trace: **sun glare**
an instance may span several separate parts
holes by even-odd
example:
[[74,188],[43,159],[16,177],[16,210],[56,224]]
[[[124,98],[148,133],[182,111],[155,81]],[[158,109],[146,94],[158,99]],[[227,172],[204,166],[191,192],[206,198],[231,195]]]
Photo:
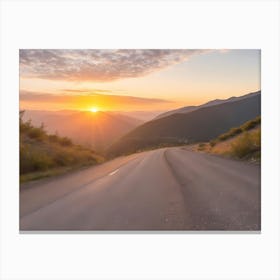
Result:
[[96,107],[94,107],[89,110],[94,113],[95,113],[99,111],[100,110]]

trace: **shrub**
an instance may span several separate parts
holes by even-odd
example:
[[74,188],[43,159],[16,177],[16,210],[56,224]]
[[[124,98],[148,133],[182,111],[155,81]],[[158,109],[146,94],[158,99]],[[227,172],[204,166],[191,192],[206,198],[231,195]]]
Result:
[[[242,125],[243,126],[231,128],[229,131],[217,137],[219,138],[215,139],[216,142],[220,141],[224,141],[242,133],[243,131],[247,131],[254,128],[258,125],[259,125],[261,121],[261,117],[259,116],[252,120],[247,122]],[[216,143],[213,143],[212,146],[210,141],[210,145],[213,147]]]
[[229,135],[231,136],[235,136],[241,133],[242,133],[242,129],[239,127],[235,128],[233,128],[229,130]]
[[24,133],[29,131],[32,127],[31,122],[31,120],[30,120],[26,122],[22,122],[24,121],[20,120],[20,133]]
[[241,133],[242,133],[242,129],[239,127],[233,127],[235,128],[231,128],[228,132],[223,134],[218,137],[219,142],[220,141],[224,141],[233,137]]
[[75,158],[69,153],[65,152],[60,152],[55,154],[54,159],[55,163],[59,166],[65,166],[73,164],[75,162]]
[[211,140],[210,142],[210,146],[213,147],[217,144],[217,140],[213,139],[215,140]]
[[54,163],[51,157],[45,154],[35,154],[33,157],[33,166],[35,171],[43,170],[43,171],[48,169],[54,166]]
[[43,123],[40,127],[34,127],[31,123],[31,121],[23,122],[22,117],[24,112],[20,112],[20,175],[36,172],[48,172],[58,167],[75,167],[87,165],[89,164],[102,162],[105,159],[101,156],[98,156],[95,152],[85,147],[74,145],[68,137],[60,137],[56,134],[48,135],[45,131]]
[[205,149],[205,145],[207,144],[203,143],[200,143],[198,146],[198,150],[201,151]]
[[230,138],[229,134],[225,133],[227,134],[223,134],[219,136],[218,137],[219,142],[220,141],[224,141],[228,139],[229,138]]
[[236,157],[240,158],[244,158],[254,154],[255,153],[260,152],[261,144],[261,134],[260,129],[255,132],[250,133],[246,132],[244,134],[231,144],[231,154]]
[[64,138],[60,138],[59,143],[63,146],[69,146],[73,145],[72,140],[67,137],[62,137]]
[[31,147],[30,146],[26,146],[21,144],[20,147],[20,172],[21,174],[42,170],[46,170],[54,166],[54,163],[51,157],[47,154],[37,150],[31,149]]
[[33,139],[40,140],[42,141],[45,137],[46,135],[45,131],[41,128],[35,127],[30,127],[29,131],[28,132],[28,136]]
[[59,142],[59,137],[55,134],[51,134],[53,135],[49,135],[48,138],[50,142],[54,142],[55,143]]
[[241,126],[242,130],[246,131],[251,129],[254,128],[261,123],[261,117],[259,116],[257,117],[253,120],[249,121],[245,123]]

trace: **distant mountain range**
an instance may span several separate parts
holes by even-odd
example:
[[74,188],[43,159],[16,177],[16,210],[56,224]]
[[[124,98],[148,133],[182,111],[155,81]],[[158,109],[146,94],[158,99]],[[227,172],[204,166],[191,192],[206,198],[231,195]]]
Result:
[[117,113],[101,112],[92,113],[92,112],[64,110],[65,111],[38,111],[26,110],[23,118],[25,121],[30,119],[35,126],[40,126],[43,122],[47,133],[57,133],[61,136],[66,136],[72,139],[74,143],[85,145],[98,151],[101,151],[105,149],[114,141],[136,127],[143,123],[143,121]]
[[214,100],[200,106],[194,106],[181,108],[177,110],[170,111],[160,115],[155,119],[141,125],[122,137],[111,145],[106,153],[111,156],[126,154],[151,147],[156,147],[165,144],[192,143],[204,141],[208,141],[227,131],[233,127],[239,126],[245,122],[254,118],[261,114],[261,92],[259,91],[239,97],[232,97],[226,100]]
[[201,105],[197,106],[190,106],[184,107],[166,112],[163,113],[155,117],[154,119],[159,119],[164,117],[169,116],[176,113],[187,113],[203,108],[221,104],[229,102],[233,102],[256,95],[256,94],[260,94],[260,90],[256,92],[250,93],[242,96],[236,97],[231,97],[227,99],[217,99],[213,100]]
[[160,114],[164,112],[165,111],[113,111],[109,113],[115,113],[130,117],[135,118],[144,122],[149,121],[153,119]]

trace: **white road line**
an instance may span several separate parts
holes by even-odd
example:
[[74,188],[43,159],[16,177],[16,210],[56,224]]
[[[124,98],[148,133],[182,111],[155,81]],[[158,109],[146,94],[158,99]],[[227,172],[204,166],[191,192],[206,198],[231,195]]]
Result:
[[118,172],[120,170],[118,169],[114,171],[109,174],[109,176],[111,176]]

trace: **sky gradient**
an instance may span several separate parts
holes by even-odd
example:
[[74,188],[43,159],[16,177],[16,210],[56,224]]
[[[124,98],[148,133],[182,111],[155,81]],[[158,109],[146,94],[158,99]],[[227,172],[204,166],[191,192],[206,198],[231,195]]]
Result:
[[190,105],[198,105],[214,99],[223,99],[260,90],[260,50],[145,50],[20,50],[20,109],[53,110],[89,110],[94,107],[104,111],[167,110]]

